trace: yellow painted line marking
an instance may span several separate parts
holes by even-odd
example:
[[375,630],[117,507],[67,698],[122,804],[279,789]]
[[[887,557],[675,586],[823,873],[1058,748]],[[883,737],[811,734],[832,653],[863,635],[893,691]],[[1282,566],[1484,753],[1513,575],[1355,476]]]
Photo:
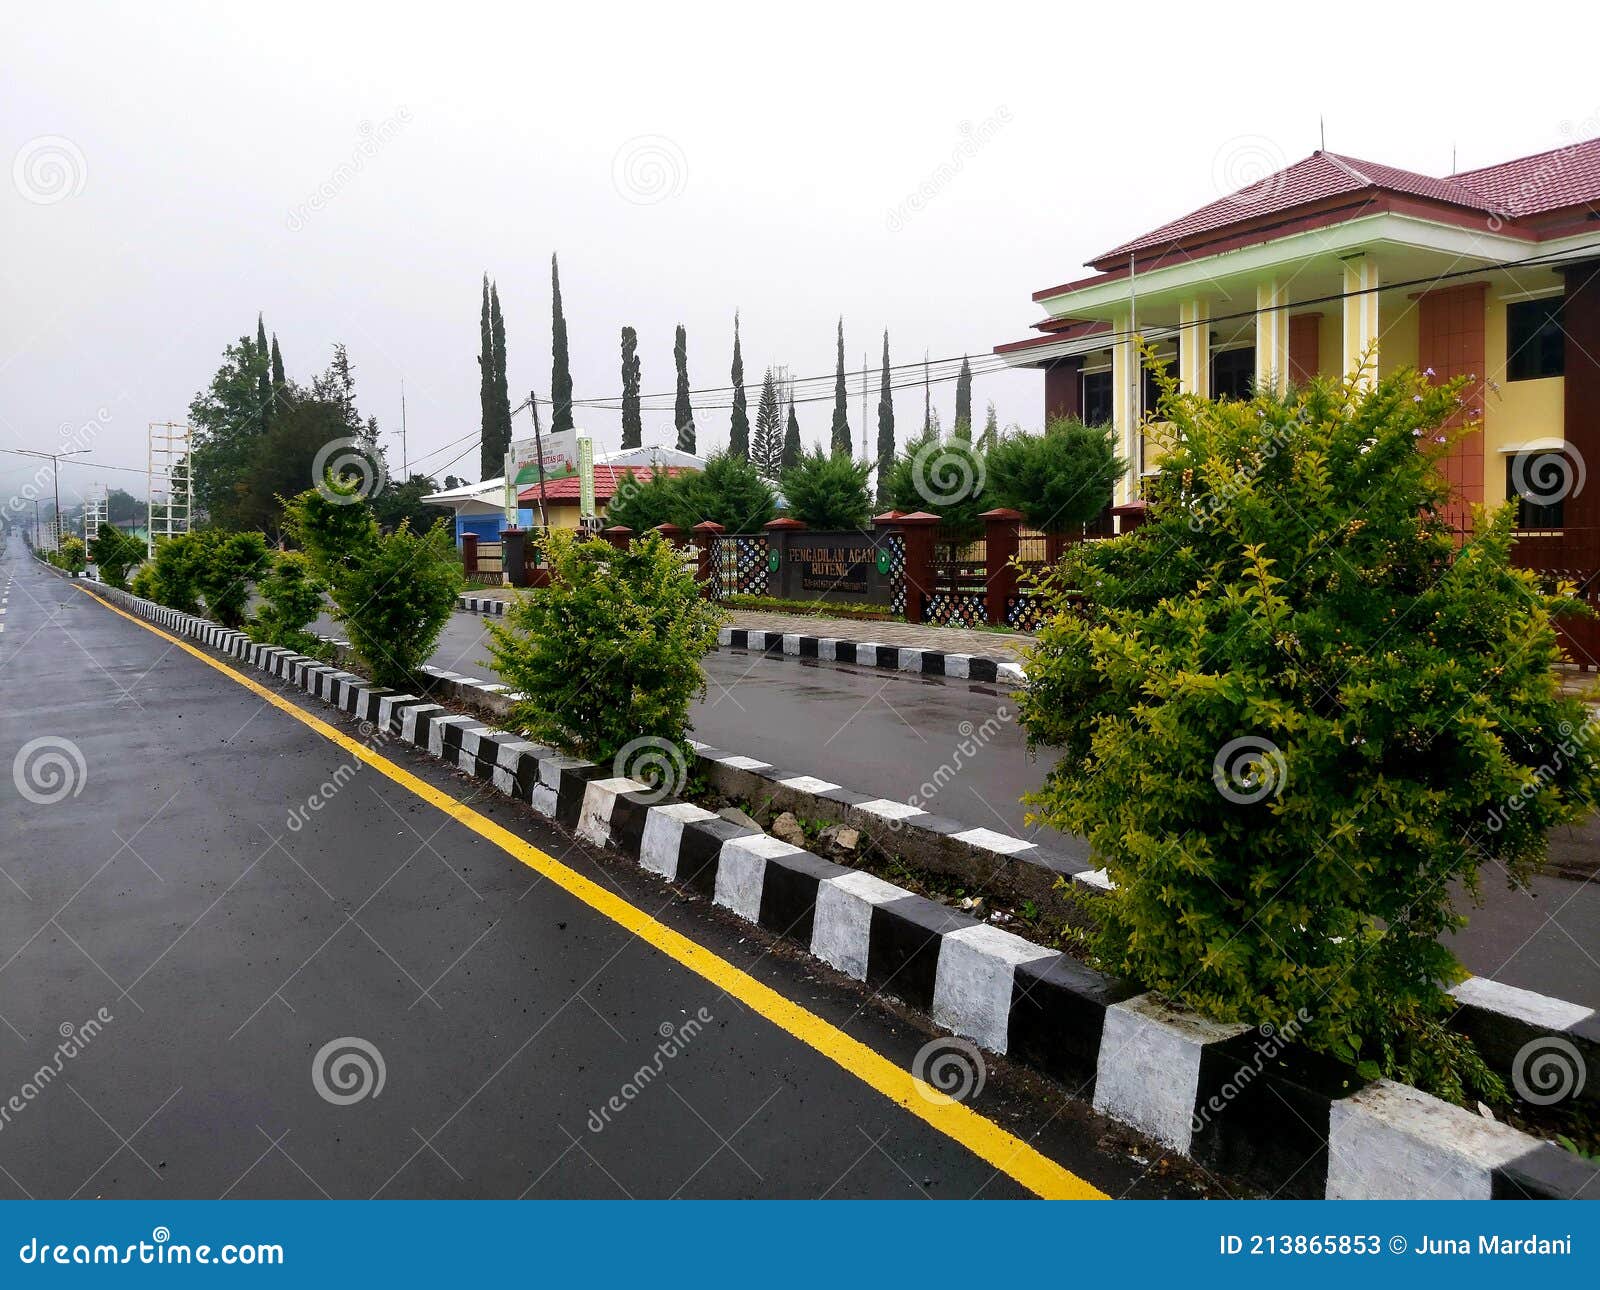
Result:
[[523,839],[274,692],[182,640],[78,587],[106,608],[180,648],[305,725],[545,877],[605,917],[734,998],[1039,1196],[1057,1199],[1106,1199],[1107,1195],[996,1124],[912,1075],[873,1049],[795,1003],[697,943],[660,922]]

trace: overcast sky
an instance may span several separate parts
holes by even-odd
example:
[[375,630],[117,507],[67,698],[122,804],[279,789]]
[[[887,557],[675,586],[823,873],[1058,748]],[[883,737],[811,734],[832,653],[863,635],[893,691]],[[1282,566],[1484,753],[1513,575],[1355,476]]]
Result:
[[[1084,259],[1316,149],[1321,115],[1331,150],[1438,174],[1489,163],[1600,134],[1591,4],[1501,11],[1491,31],[1434,6],[1171,5],[478,5],[157,3],[4,5],[0,32],[0,448],[48,449],[83,436],[97,465],[62,466],[63,503],[93,480],[142,493],[147,422],[181,419],[230,340],[253,330],[258,309],[279,337],[291,377],[308,380],[342,339],[354,362],[361,411],[377,416],[398,471],[401,379],[405,382],[411,460],[441,473],[458,451],[434,452],[478,427],[478,277],[497,278],[507,324],[511,396],[550,390],[549,254],[559,251],[576,396],[617,394],[619,326],[639,329],[645,392],[672,390],[672,326],[686,324],[693,385],[727,385],[734,310],[741,311],[748,380],[776,362],[802,377],[832,372],[835,318],[844,315],[848,362],[877,364],[884,327],[897,363],[971,353],[1029,334],[1033,291],[1080,275]],[[979,377],[974,408],[994,399],[1002,422],[1038,425],[1043,377],[1024,372]],[[0,453],[0,498],[14,495],[38,464]],[[580,411],[578,421],[610,449],[620,436],[615,412]],[[727,411],[698,414],[701,451],[727,443]],[[921,389],[896,396],[901,443],[921,422]],[[825,439],[830,405],[800,407],[803,437]],[[647,415],[645,442],[672,442],[669,414]],[[934,387],[947,428],[955,391]],[[476,447],[451,469],[476,478]]]

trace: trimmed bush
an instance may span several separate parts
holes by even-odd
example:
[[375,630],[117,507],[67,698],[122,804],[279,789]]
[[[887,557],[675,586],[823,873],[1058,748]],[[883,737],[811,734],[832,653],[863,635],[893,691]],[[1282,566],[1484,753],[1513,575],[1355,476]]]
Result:
[[749,460],[720,451],[709,458],[703,471],[685,473],[671,479],[677,499],[673,522],[686,530],[701,522],[710,521],[723,525],[728,534],[758,533],[775,514],[775,498],[772,488]]
[[699,586],[677,552],[656,533],[647,533],[622,552],[599,540],[579,541],[567,532],[552,531],[544,545],[551,577],[547,587],[526,593],[500,623],[490,623],[490,650],[500,677],[523,695],[507,726],[579,756],[605,763],[639,738],[650,740],[677,763],[670,770],[656,761],[631,762],[626,770],[637,777],[651,766],[682,783],[683,768],[692,763],[687,743],[690,704],[706,690],[699,659],[715,646],[722,612],[701,596]]
[[[1445,421],[1460,413],[1459,384],[1439,388],[1406,371],[1370,388],[1320,379],[1287,397],[1215,403],[1167,390],[1160,413],[1172,429],[1146,524],[1127,537],[1075,546],[1045,584],[1059,611],[1041,631],[1020,708],[1031,746],[1062,751],[1032,803],[1035,820],[1085,835],[1116,889],[1097,903],[1099,964],[1214,1018],[1301,1028],[1308,1045],[1454,1098],[1503,1092],[1465,1041],[1443,1030],[1449,1002],[1442,989],[1462,972],[1440,937],[1465,923],[1452,902],[1453,883],[1475,893],[1481,866],[1523,882],[1544,860],[1548,830],[1586,817],[1600,792],[1599,729],[1578,699],[1562,697],[1553,668],[1561,658],[1550,616],[1570,606],[1510,564],[1511,510],[1479,515],[1474,537],[1459,549],[1445,520]],[[1086,613],[1069,612],[1066,594],[1088,597]]]
[[204,555],[198,535],[192,533],[160,541],[156,547],[150,584],[151,598],[163,605],[183,613],[199,613],[200,565]]
[[327,650],[323,641],[305,629],[322,613],[324,586],[313,576],[310,559],[303,553],[291,551],[277,554],[258,586],[264,602],[249,623],[248,630],[252,638],[261,643],[277,645],[307,655],[319,655]]
[[1029,525],[1044,532],[1065,534],[1079,532],[1083,525],[1095,519],[1111,501],[1114,486],[1126,465],[1116,454],[1111,430],[1101,427],[1089,427],[1077,420],[1062,418],[1051,421],[1043,434],[1015,433],[1001,440],[987,455],[989,505],[1008,507],[1021,511]]
[[143,561],[147,553],[145,544],[109,524],[102,523],[90,549],[90,557],[106,584],[118,589],[126,589],[126,577],[129,570]]
[[857,463],[848,456],[825,453],[818,447],[801,457],[795,465],[782,471],[781,485],[791,516],[818,530],[845,530],[863,528],[871,517],[871,501],[866,482],[871,467],[864,463]]
[[676,523],[681,505],[681,499],[676,479],[661,470],[654,470],[647,475],[633,474],[620,479],[613,497],[606,507],[606,526],[627,526],[636,534],[641,534],[663,523]]
[[198,548],[195,579],[209,616],[226,627],[237,628],[243,625],[252,586],[269,568],[268,548],[264,536],[258,532],[223,533],[219,531],[206,531],[191,536]]
[[987,500],[985,456],[966,438],[943,440],[935,429],[909,443],[890,469],[886,482],[886,495],[892,508],[904,512],[928,511],[941,516],[940,534],[959,543],[981,536],[985,527],[980,515],[993,504]]

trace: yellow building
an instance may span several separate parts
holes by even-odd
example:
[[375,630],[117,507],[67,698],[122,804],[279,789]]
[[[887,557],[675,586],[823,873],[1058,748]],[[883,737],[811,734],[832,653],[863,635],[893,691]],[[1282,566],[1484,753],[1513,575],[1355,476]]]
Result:
[[1411,364],[1442,381],[1465,375],[1480,427],[1456,444],[1445,466],[1464,503],[1521,498],[1519,523],[1549,545],[1547,567],[1600,568],[1600,487],[1582,490],[1588,463],[1600,467],[1600,143],[1599,139],[1439,179],[1323,151],[1090,260],[1093,275],[1034,293],[1044,313],[1034,336],[995,348],[1011,364],[1045,371],[1045,416],[1070,415],[1113,426],[1130,469],[1117,488],[1116,503],[1134,503],[1155,462],[1145,418],[1153,403],[1153,384],[1138,362],[1139,344],[1150,343],[1168,361],[1184,389],[1212,397],[1236,397],[1318,373],[1347,375],[1368,355],[1380,374]]

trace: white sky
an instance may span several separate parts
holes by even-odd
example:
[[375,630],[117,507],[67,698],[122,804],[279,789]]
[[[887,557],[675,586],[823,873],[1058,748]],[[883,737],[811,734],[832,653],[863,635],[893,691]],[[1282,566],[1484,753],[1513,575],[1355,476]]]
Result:
[[[497,278],[507,321],[511,398],[550,393],[548,255],[560,252],[576,395],[616,395],[621,324],[639,329],[645,392],[671,391],[673,324],[687,325],[692,385],[727,385],[734,309],[742,311],[747,381],[773,361],[804,377],[832,372],[835,317],[844,314],[848,362],[876,364],[885,326],[895,363],[973,352],[1029,334],[1032,291],[1081,275],[1085,258],[1256,178],[1260,158],[1286,164],[1315,150],[1320,113],[1331,150],[1438,174],[1488,163],[1600,134],[1600,84],[1592,74],[1593,7],[1578,4],[1500,11],[1490,33],[1470,9],[1354,3],[1337,10],[1290,5],[567,5],[192,3],[22,5],[0,13],[0,448],[50,449],[104,412],[91,459],[143,470],[147,421],[180,420],[229,340],[253,329],[258,309],[279,336],[291,376],[307,380],[343,339],[355,365],[361,410],[378,417],[397,472],[400,380],[405,380],[412,461],[477,428],[479,274]],[[977,380],[975,414],[992,398],[1003,422],[1039,423],[1043,377],[1010,372]],[[619,151],[642,135],[663,140],[670,180],[660,201],[618,189]],[[991,137],[920,210],[889,217],[987,121]],[[143,492],[143,475],[63,464],[63,503],[93,480]],[[68,158],[67,195],[35,202],[48,180],[16,173],[54,151]],[[0,453],[0,499],[12,496],[39,464]],[[727,442],[727,412],[697,414],[702,452]],[[900,440],[921,425],[921,389],[897,394]],[[388,136],[344,183],[331,178],[386,121]],[[579,424],[615,447],[617,414],[579,411]],[[827,437],[829,403],[799,409],[806,440]],[[647,416],[645,441],[671,442],[670,415]],[[953,418],[954,386],[934,387],[946,428]],[[476,448],[452,470],[476,477]]]

